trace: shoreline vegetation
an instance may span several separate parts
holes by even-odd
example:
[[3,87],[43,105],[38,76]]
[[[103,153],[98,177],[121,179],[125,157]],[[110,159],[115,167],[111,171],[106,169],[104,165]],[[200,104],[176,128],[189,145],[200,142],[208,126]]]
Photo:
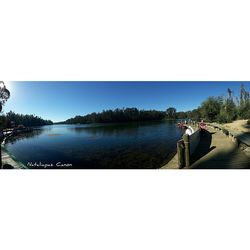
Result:
[[0,123],[3,129],[21,126],[28,127],[33,127],[47,125],[51,125],[54,123],[50,120],[45,120],[35,115],[25,115],[16,113],[12,111],[9,112],[0,116]]
[[130,122],[134,122],[153,121],[159,121],[164,119],[165,117],[165,112],[163,111],[151,110],[138,110],[137,108],[133,107],[132,108],[128,108],[109,110],[102,110],[104,111],[98,113],[94,112],[90,114],[88,114],[84,116],[76,116],[58,124],[78,124],[99,123],[117,123]]

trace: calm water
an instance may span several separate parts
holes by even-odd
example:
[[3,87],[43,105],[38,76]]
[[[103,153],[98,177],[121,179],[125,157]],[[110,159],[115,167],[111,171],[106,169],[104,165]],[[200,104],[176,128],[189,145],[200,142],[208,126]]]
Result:
[[[6,144],[7,149],[20,161],[24,164],[32,163],[53,164],[55,169],[57,163],[62,167],[63,164],[69,164],[67,168],[158,168],[165,164],[174,154],[177,140],[181,137],[182,131],[177,128],[174,122],[150,122],[148,123],[110,124],[80,125],[59,125],[45,126],[37,129],[32,133],[26,135],[13,138]],[[29,168],[40,168],[36,166]]]

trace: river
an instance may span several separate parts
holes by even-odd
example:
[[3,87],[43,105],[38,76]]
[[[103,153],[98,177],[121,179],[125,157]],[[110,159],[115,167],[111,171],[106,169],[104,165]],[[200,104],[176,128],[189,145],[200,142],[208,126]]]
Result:
[[31,133],[10,139],[6,144],[6,149],[21,162],[29,168],[71,168],[76,169],[80,168],[95,169],[126,169],[159,168],[168,162],[175,152],[176,148],[176,143],[180,138],[182,134],[181,130],[177,128],[174,121],[167,121],[163,122],[150,122],[134,123],[112,124],[65,125],[54,125],[37,128]]

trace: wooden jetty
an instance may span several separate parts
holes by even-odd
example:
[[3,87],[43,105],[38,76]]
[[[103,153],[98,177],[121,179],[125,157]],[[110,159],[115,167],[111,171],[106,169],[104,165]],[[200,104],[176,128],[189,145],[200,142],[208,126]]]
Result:
[[240,135],[234,137],[229,133],[227,136],[223,130],[213,128],[209,128],[207,132],[201,140],[199,146],[198,146],[193,159],[193,162],[190,168],[201,169],[231,169],[250,168],[250,154],[248,146],[244,148],[241,147]]
[[[190,166],[183,168],[202,169],[233,169],[250,168],[250,134],[235,134],[232,132],[216,126],[209,126],[207,131],[201,135],[199,143],[190,158]],[[180,168],[179,163],[178,155],[176,154],[172,160],[161,168],[176,169]]]

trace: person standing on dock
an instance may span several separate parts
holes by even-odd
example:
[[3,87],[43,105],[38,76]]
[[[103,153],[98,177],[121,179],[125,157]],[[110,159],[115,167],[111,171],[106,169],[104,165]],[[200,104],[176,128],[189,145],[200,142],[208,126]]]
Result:
[[206,130],[206,125],[204,121],[205,120],[201,120],[200,124],[199,125],[200,130],[203,135]]
[[193,134],[194,132],[193,128],[190,126],[189,125],[185,132],[185,134],[188,134],[189,136]]

